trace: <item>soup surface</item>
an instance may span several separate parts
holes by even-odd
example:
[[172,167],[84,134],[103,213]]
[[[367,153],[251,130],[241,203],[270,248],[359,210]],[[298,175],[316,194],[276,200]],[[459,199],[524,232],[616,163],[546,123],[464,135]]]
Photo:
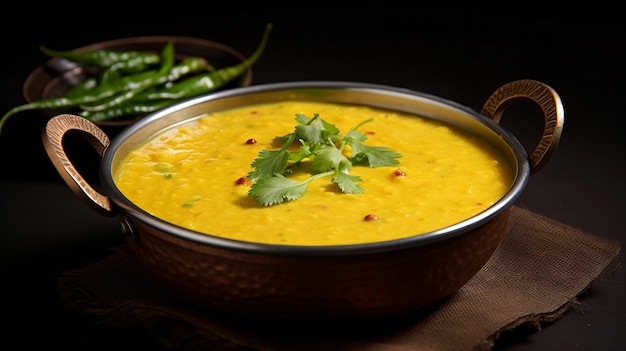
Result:
[[[172,223],[195,231],[238,240],[266,243],[296,245],[331,245],[376,242],[407,237],[443,228],[470,218],[498,201],[513,183],[512,168],[497,151],[480,139],[450,125],[413,115],[367,107],[335,104],[291,101],[250,106],[214,113],[164,131],[128,154],[115,172],[114,180],[124,195],[135,204],[155,216]],[[316,179],[309,184],[306,193],[299,199],[269,206],[259,205],[254,197],[248,196],[250,185],[237,181],[254,170],[251,165],[262,150],[276,150],[282,145],[274,138],[292,133],[297,123],[295,117],[298,112],[312,117],[316,114],[345,133],[367,119],[374,119],[358,129],[367,136],[366,145],[388,147],[402,154],[398,166],[369,168],[367,164],[354,166],[349,173],[363,179],[359,184],[366,191],[360,194],[345,194],[327,178]],[[297,172],[288,176],[297,180],[307,179],[311,174]]]

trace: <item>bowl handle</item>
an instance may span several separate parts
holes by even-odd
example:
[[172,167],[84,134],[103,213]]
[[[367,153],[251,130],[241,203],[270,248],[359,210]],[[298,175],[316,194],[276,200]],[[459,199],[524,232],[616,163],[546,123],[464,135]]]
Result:
[[110,143],[110,140],[104,132],[92,122],[82,117],[70,114],[61,114],[50,119],[46,125],[42,136],[45,149],[49,157],[57,170],[64,180],[75,194],[79,196],[89,207],[106,216],[112,216],[117,213],[108,197],[95,190],[80,174],[71,162],[64,149],[63,142],[64,137],[70,132],[75,133],[86,141],[102,156]]
[[539,143],[535,150],[530,154],[529,159],[531,167],[531,174],[536,172],[544,166],[549,161],[556,149],[559,143],[564,123],[565,112],[560,98],[556,91],[550,87],[540,82],[532,80],[518,80],[506,84],[496,90],[489,98],[482,108],[482,114],[493,119],[499,123],[504,112],[511,105],[521,100],[529,99],[535,102],[543,111],[545,123],[543,134]]

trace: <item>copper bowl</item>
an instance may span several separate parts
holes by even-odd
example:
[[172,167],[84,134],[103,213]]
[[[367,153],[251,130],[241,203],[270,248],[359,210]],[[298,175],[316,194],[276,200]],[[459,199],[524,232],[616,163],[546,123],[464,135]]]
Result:
[[[343,321],[370,320],[403,314],[429,306],[453,294],[482,268],[502,240],[512,206],[525,187],[530,176],[546,164],[557,147],[564,122],[564,111],[559,97],[553,89],[538,81],[520,80],[503,85],[489,97],[480,113],[449,100],[409,90],[371,84],[344,82],[305,82],[279,83],[238,88],[192,99],[152,114],[124,130],[111,141],[99,127],[80,117],[64,114],[50,119],[43,135],[44,144],[51,160],[70,187],[89,206],[106,216],[119,215],[127,243],[146,270],[183,298],[194,303],[229,315],[288,321]],[[458,224],[409,238],[375,243],[337,246],[282,246],[230,240],[185,229],[152,216],[125,198],[113,181],[112,172],[127,152],[162,129],[204,113],[252,103],[269,102],[291,99],[362,104],[410,112],[454,124],[481,137],[503,153],[514,168],[516,176],[510,189],[498,202],[483,212]],[[507,107],[519,100],[532,100],[540,106],[546,119],[541,142],[532,153],[527,153],[520,141],[497,123]],[[68,132],[79,132],[101,155],[100,173],[101,191],[97,190],[82,177],[67,157],[62,142]]]

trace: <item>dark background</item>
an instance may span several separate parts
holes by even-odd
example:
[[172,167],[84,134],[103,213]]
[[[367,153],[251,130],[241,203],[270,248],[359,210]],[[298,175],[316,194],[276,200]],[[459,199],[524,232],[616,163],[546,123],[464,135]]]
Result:
[[[275,24],[266,52],[254,67],[253,84],[288,81],[317,80],[369,82],[408,88],[450,99],[479,111],[490,94],[504,83],[523,78],[539,80],[553,87],[561,96],[567,115],[560,147],[548,165],[532,177],[518,203],[538,213],[611,240],[626,243],[624,193],[624,148],[623,140],[626,48],[623,18],[617,8],[596,7],[544,9],[528,8],[507,9],[380,7],[359,6],[342,8],[307,5],[291,8],[195,5],[190,3],[155,5],[131,12],[125,10],[126,4],[111,3],[67,9],[57,3],[35,8],[19,3],[13,13],[6,11],[1,28],[4,37],[0,78],[0,110],[5,111],[24,102],[20,90],[28,74],[47,59],[38,49],[40,43],[54,49],[71,49],[99,41],[141,35],[176,35],[198,37],[227,44],[247,56],[255,49],[267,22]],[[41,131],[46,120],[38,114],[26,113],[9,119],[0,137],[0,260],[2,269],[1,336],[3,343],[30,347],[101,350],[159,349],[142,330],[114,330],[87,316],[80,316],[63,308],[56,296],[56,276],[61,272],[97,261],[109,255],[109,248],[123,242],[116,218],[102,217],[85,206],[65,185],[50,163],[41,144]],[[626,283],[621,256],[616,273],[598,278],[580,298],[581,303],[557,321],[534,332],[524,328],[503,336],[495,348],[503,350],[622,350],[626,348]],[[524,106],[506,112],[503,122],[531,151],[544,122],[532,107]]]

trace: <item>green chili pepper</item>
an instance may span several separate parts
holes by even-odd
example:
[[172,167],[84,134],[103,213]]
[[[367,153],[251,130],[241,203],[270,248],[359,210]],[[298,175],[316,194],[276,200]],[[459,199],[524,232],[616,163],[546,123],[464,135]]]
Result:
[[[18,106],[8,111],[0,120],[0,131],[7,118],[16,113],[27,110],[38,109],[50,109],[55,110],[63,108],[75,107],[90,103],[102,103],[105,99],[113,97],[121,92],[126,92],[151,83],[159,84],[169,81],[175,80],[187,74],[199,72],[210,67],[206,60],[200,57],[188,57],[169,71],[167,75],[159,75],[157,70],[147,71],[128,76],[123,77],[106,85],[98,85],[92,88],[88,88],[94,85],[96,78],[91,78],[71,89],[62,97],[58,97],[41,100]],[[156,83],[153,80],[155,75],[158,75]],[[164,71],[170,66],[163,67]]]
[[[168,105],[172,104],[171,100],[138,101],[132,99],[120,105],[109,108],[99,111],[92,111],[84,110],[79,113],[79,115],[95,122],[127,116],[138,115],[153,112]],[[167,78],[168,82],[176,80],[185,75],[198,72],[205,69],[213,70],[214,69],[204,58],[198,57],[188,57],[173,68]]]
[[[103,101],[102,100],[123,91],[132,89],[153,76],[157,72],[154,70],[149,71],[140,72],[133,75],[125,76],[113,81],[108,82],[108,84],[100,84],[96,78],[87,79],[83,85],[82,83],[69,90],[63,97],[66,98],[72,98],[76,100],[75,106],[86,103]],[[43,102],[47,100],[39,100]]]
[[[119,52],[102,50],[78,53],[69,51],[57,51],[41,48],[45,53],[73,61],[77,64],[99,66],[107,70],[110,65],[137,58],[132,64],[126,63],[127,69],[146,69],[156,56],[161,65],[158,70],[144,70],[128,75],[122,75],[120,71],[108,73],[105,84],[94,77],[87,80],[71,89],[62,97],[50,98],[29,103],[15,107],[4,114],[0,119],[0,130],[10,116],[21,111],[36,109],[44,109],[59,110],[63,108],[81,108],[80,115],[98,122],[113,118],[149,113],[184,99],[213,91],[220,88],[241,75],[258,60],[265,48],[272,26],[268,24],[260,44],[252,55],[241,63],[221,69],[216,69],[210,65],[202,57],[190,57],[184,60],[179,65],[174,65],[174,51],[172,42],[167,44],[160,56],[133,51]],[[198,75],[184,81],[178,82],[179,78],[189,74],[203,71],[207,69],[208,73]]]
[[[135,74],[121,77],[115,80],[111,80],[105,84],[101,83],[96,77],[91,77],[71,88],[62,97],[76,99],[77,101],[77,105],[81,103],[96,102],[126,89],[130,89],[139,84],[144,80],[148,79],[156,73],[155,69],[150,71],[139,72]],[[94,96],[95,98],[89,99],[88,96]]]
[[[130,87],[134,86],[156,74],[157,70],[151,70],[120,77],[116,80],[110,81],[106,83],[98,82],[98,78],[92,77],[87,79],[70,89],[65,93],[64,97],[76,97],[87,94],[99,85],[103,87],[97,88],[103,90],[108,89],[120,91],[124,90],[124,87]],[[162,84],[167,82],[176,80],[186,75],[200,72],[211,67],[205,58],[192,56],[184,59],[178,64],[173,67],[167,76],[159,80],[158,84]]]
[[40,46],[40,50],[48,56],[64,58],[83,66],[108,67],[119,62],[127,62],[133,59],[133,65],[150,64],[158,64],[161,56],[157,54],[135,51],[124,51],[102,50],[96,50],[80,52],[70,51],[60,51],[49,49],[44,46]]
[[115,81],[115,84],[105,85],[100,85],[89,91],[86,95],[81,95],[68,97],[64,96],[36,101],[15,107],[4,114],[0,121],[0,130],[8,118],[15,113],[27,110],[38,109],[57,109],[78,106],[91,103],[97,103],[109,98],[115,99],[117,94],[121,91],[125,93],[141,87],[149,87],[154,81],[156,76],[167,75],[171,69],[171,63],[173,60],[173,52],[172,43],[164,48],[164,57],[167,57],[167,61],[162,66],[162,71],[156,73],[152,72],[138,74],[134,79]]
[[92,106],[80,104],[82,109],[88,111],[100,111],[121,104],[121,103],[130,99],[144,90],[166,81],[173,67],[175,58],[174,55],[174,49],[173,42],[168,42],[162,50],[161,63],[161,67],[156,73],[144,80],[139,82],[130,89],[128,89],[97,105]]
[[106,87],[97,87],[85,95],[74,97],[58,97],[40,100],[18,106],[11,109],[0,118],[0,131],[8,118],[16,113],[23,111],[37,109],[58,109],[78,106],[82,104],[99,101],[115,95],[120,90],[109,89]]
[[168,82],[177,80],[182,77],[189,74],[199,72],[207,69],[211,69],[212,67],[204,58],[200,57],[191,56],[184,59],[178,64],[174,66],[167,77],[158,83],[161,84]]
[[264,50],[268,40],[272,25],[268,24],[260,44],[252,55],[242,63],[221,69],[215,70],[205,74],[192,77],[180,83],[174,83],[170,88],[158,89],[153,88],[135,96],[121,105],[99,111],[82,111],[80,115],[92,121],[103,121],[121,117],[153,112],[157,110],[190,97],[213,91],[226,84],[242,74],[245,70],[256,62]]
[[150,101],[143,103],[142,102],[128,101],[117,106],[114,106],[105,110],[99,111],[81,111],[79,115],[93,122],[109,120],[121,117],[136,116],[153,112],[172,104],[172,100],[162,100],[158,101]]
[[47,55],[66,59],[83,66],[92,66],[104,68],[100,80],[101,84],[106,84],[111,80],[119,77],[121,73],[136,73],[160,63],[160,56],[156,54],[136,51],[95,50],[82,52],[68,51],[58,51],[49,49],[40,45],[40,50]]
[[110,81],[119,78],[122,74],[126,74],[140,72],[159,63],[159,60],[154,61],[149,61],[144,59],[144,57],[133,57],[126,61],[122,61],[116,62],[109,66],[104,69],[101,74],[100,80],[101,84],[106,84]]
[[70,98],[75,98],[81,96],[86,95],[98,86],[98,81],[95,77],[91,77],[86,79],[74,86],[67,90],[63,97]]
[[169,87],[153,92],[148,92],[138,95],[136,100],[151,100],[168,99],[179,100],[215,91],[241,75],[259,59],[265,48],[272,28],[272,24],[268,24],[260,44],[252,55],[241,63],[204,74],[194,76],[182,81],[173,84]]

